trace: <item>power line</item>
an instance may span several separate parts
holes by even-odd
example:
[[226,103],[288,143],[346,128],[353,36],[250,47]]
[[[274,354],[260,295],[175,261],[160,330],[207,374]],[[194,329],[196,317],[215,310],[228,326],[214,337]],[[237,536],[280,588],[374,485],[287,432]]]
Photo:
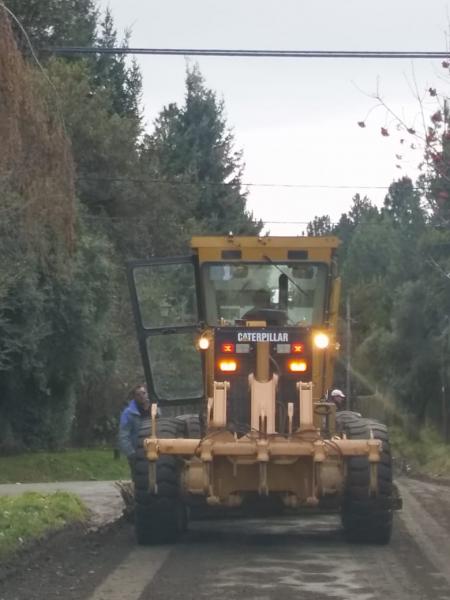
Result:
[[[119,216],[97,215],[84,215],[82,219],[94,221],[115,222],[137,221],[142,221],[142,216]],[[268,220],[262,218],[260,219],[254,219],[262,221],[264,225],[270,225],[274,224],[285,225],[308,225],[311,221],[290,221]],[[335,223],[331,223],[332,227]]]
[[388,190],[390,186],[368,185],[351,185],[304,184],[294,183],[294,184],[280,183],[238,182],[240,183],[233,182],[193,182],[166,180],[157,178],[127,177],[119,177],[80,175],[76,179],[80,181],[105,182],[151,183],[170,186],[203,187],[217,187],[238,185],[242,187],[279,188],[323,189],[337,189],[352,190],[356,189],[363,190],[371,190],[375,189]]
[[272,221],[266,220],[261,218],[261,222],[262,220],[264,224],[271,224],[292,225],[307,225],[311,222],[309,221],[278,221],[276,220]]
[[229,49],[206,49],[184,48],[139,48],[117,47],[108,48],[95,46],[86,46],[60,47],[43,48],[48,52],[58,54],[125,54],[187,56],[232,57],[275,58],[349,58],[354,59],[358,58],[365,59],[371,58],[380,59],[449,59],[450,53],[443,51],[350,51],[328,50],[283,50]]

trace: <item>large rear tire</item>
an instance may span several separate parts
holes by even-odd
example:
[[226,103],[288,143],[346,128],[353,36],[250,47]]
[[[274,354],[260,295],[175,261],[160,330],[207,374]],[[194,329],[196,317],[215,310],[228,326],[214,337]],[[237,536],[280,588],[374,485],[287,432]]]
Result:
[[360,418],[343,418],[340,426],[349,439],[369,439],[371,430],[374,438],[382,441],[381,459],[378,465],[378,494],[374,496],[370,494],[370,465],[367,457],[352,457],[347,460],[347,474],[342,511],[342,520],[345,536],[348,541],[357,543],[386,544],[390,541],[392,530],[393,517],[392,512],[392,461],[389,440],[386,426],[373,420]]
[[360,413],[348,410],[344,410],[336,413],[336,426],[339,433],[345,432],[345,427],[348,423],[361,418],[361,414]]
[[187,414],[176,417],[183,425],[183,437],[190,439],[198,439],[202,438],[202,430],[201,421],[199,415],[195,414]]
[[[155,543],[167,543],[175,541],[180,534],[186,527],[186,510],[181,498],[180,483],[180,461],[174,456],[162,456],[156,462],[156,474],[157,494],[150,491],[149,470],[150,464],[145,454],[143,440],[151,435],[151,419],[144,419],[140,428],[134,473],[135,499],[135,530],[137,542],[142,545],[147,545]],[[157,423],[157,436],[161,438],[176,438],[183,434],[180,422],[175,418],[158,418]]]

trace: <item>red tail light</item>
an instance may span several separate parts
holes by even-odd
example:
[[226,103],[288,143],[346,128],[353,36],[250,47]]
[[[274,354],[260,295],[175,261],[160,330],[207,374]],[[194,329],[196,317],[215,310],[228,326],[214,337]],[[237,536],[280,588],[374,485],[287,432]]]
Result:
[[295,342],[293,343],[292,344],[292,353],[303,353],[304,351],[304,344],[299,342]]
[[235,343],[225,342],[221,344],[221,352],[224,353],[234,353],[235,351]]

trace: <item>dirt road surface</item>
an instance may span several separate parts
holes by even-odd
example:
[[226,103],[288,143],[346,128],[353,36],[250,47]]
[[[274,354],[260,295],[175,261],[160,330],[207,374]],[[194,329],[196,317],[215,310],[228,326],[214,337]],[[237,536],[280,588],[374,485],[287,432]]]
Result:
[[282,517],[257,520],[222,520],[194,522],[178,544],[147,547],[136,547],[131,525],[122,521],[98,531],[87,534],[75,529],[61,533],[23,557],[14,571],[0,581],[0,600],[57,600],[194,600],[215,598],[226,600],[331,600],[450,600],[450,488],[403,478],[399,484],[404,500],[404,510],[396,515],[395,530],[391,544],[384,547],[348,544],[344,541],[338,518],[334,516]]

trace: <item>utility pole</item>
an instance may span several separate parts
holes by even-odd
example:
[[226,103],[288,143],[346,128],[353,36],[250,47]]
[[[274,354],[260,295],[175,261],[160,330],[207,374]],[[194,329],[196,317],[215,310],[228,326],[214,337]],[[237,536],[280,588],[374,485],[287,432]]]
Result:
[[346,314],[345,329],[346,363],[346,409],[349,410],[351,409],[351,403],[350,399],[351,393],[351,309],[350,298],[351,297],[347,296],[346,301]]

